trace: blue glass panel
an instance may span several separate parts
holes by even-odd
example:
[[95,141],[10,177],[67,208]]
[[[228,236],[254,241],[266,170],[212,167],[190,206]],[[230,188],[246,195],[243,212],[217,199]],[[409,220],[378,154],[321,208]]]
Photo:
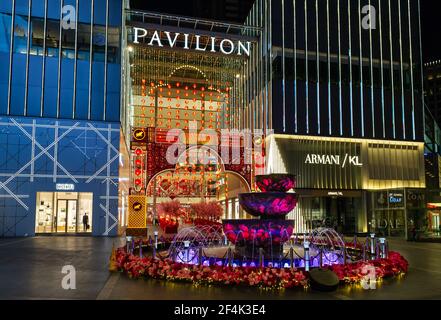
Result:
[[29,0],[15,0],[15,13],[18,14],[28,16],[29,4]]
[[45,5],[45,0],[32,0],[31,15],[31,16],[36,17],[44,17]]
[[100,62],[93,62],[92,79],[92,97],[91,120],[103,120],[104,106],[104,63]]
[[56,117],[57,101],[57,95],[58,89],[57,85],[58,75],[58,58],[47,57],[46,60],[45,78],[44,89],[44,116],[49,117]]
[[3,61],[0,64],[0,114],[6,114],[7,110],[8,96],[9,68],[10,37],[11,33],[11,16],[9,15],[0,13],[0,61]]
[[91,21],[91,0],[79,0],[79,22],[86,23],[90,23]]
[[55,20],[57,21],[47,21],[47,26],[46,24],[47,29],[46,36],[46,51],[47,49],[46,55],[50,57],[58,57],[59,46],[60,32],[60,26],[59,19]]
[[120,28],[110,27],[108,29],[108,37],[107,41],[108,47],[108,63],[119,63],[120,59]]
[[[7,114],[8,93],[9,69],[9,63],[0,63],[0,115],[4,115]],[[0,52],[0,61],[9,61],[9,54],[2,52]]]
[[121,74],[120,65],[116,64],[108,64],[107,90],[107,95],[106,118],[107,121],[119,121],[120,105],[120,76]]
[[7,14],[4,14],[0,13],[0,52],[9,52],[10,46],[11,25],[11,16]]
[[12,13],[12,0],[3,0],[1,1],[0,2],[0,12]]
[[89,61],[90,59],[90,29],[91,31],[90,25],[86,24],[80,24],[78,27],[78,36],[77,34],[78,39],[77,44],[78,50],[78,54],[77,58],[80,60],[85,60]]
[[106,0],[101,0],[103,1],[94,1],[94,24],[102,25],[106,25]]
[[28,95],[28,116],[40,116],[42,87],[41,89],[42,66],[43,60],[41,56],[30,56],[29,65]]
[[74,72],[74,61],[69,59],[62,59],[61,70],[61,81],[60,104],[60,118],[72,118],[73,83],[74,77],[73,78]]
[[24,115],[24,102],[26,79],[26,55],[18,54],[14,54],[13,57],[12,80],[11,103],[11,114],[19,116]]
[[74,6],[72,7],[76,8],[76,0],[64,0],[63,3],[64,6],[69,5]]
[[112,26],[121,26],[122,12],[122,1],[116,0],[109,0],[109,25]]
[[13,44],[15,53],[19,53],[26,54],[27,52],[28,27],[28,24],[27,17],[15,15],[14,30],[14,42]]
[[60,20],[60,12],[61,0],[48,0],[48,17],[49,19],[53,19]]
[[106,36],[106,32],[105,27],[95,25],[93,31],[93,60],[96,61],[104,62],[105,60],[105,54]]
[[88,61],[84,61],[78,60],[77,63],[76,99],[76,106],[75,119],[87,119],[88,115],[89,90],[89,65],[90,65]]
[[32,38],[30,44],[30,54],[33,55],[43,55],[44,32],[44,19],[40,18],[32,18],[31,23],[31,34]]

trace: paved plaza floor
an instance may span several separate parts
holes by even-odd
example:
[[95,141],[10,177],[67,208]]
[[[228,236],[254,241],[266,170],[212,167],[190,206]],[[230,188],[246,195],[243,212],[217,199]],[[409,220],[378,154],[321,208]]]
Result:
[[[345,300],[392,299],[396,300],[411,299],[441,299],[441,244],[433,243],[415,243],[392,239],[390,243],[391,250],[399,251],[410,263],[409,274],[401,280],[386,281],[376,290],[349,289],[343,288],[331,293],[297,290],[287,290],[283,292],[266,292],[254,288],[232,287],[195,287],[189,284],[174,283],[152,280],[132,280],[121,274],[110,274],[107,270],[112,244],[119,245],[121,240],[116,238],[66,237],[37,237],[33,238],[0,239],[0,299],[82,299],[95,300],[121,299],[125,300],[166,299],[203,300],[207,299],[220,300],[244,299],[248,300],[271,299],[322,299]],[[76,269],[76,290],[64,290],[61,285],[63,277],[62,267],[70,264]]]

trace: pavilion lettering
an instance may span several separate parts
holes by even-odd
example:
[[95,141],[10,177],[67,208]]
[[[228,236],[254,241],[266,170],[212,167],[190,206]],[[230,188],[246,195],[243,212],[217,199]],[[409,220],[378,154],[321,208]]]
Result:
[[307,154],[305,164],[318,165],[327,165],[340,166],[344,168],[348,166],[354,166],[359,167],[363,166],[360,160],[359,156],[352,156],[346,153],[344,156],[336,155],[331,155],[311,154]]
[[[236,54],[240,56],[243,55],[250,56],[251,46],[251,42],[233,41],[229,39],[219,39],[215,37],[203,37],[200,35],[192,35],[185,33],[179,33],[166,31],[148,31],[147,29],[134,27],[134,44],[140,44],[140,39],[144,39],[142,41],[149,46],[167,47],[174,48],[179,47],[182,49],[216,53],[217,52],[227,55]],[[166,36],[161,38],[161,32]]]

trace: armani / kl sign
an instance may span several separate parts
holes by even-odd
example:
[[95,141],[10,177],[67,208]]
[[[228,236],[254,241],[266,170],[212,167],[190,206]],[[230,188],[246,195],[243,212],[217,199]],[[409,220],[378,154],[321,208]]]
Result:
[[[192,41],[191,40],[190,34],[184,33],[172,33],[168,31],[163,31],[167,39],[161,39],[161,32],[156,30],[150,32],[146,29],[142,28],[134,27],[134,44],[139,44],[139,39],[148,37],[147,38],[146,44],[150,46],[157,46],[162,47],[166,46],[173,48],[178,46],[178,39],[180,36],[184,38],[180,43],[181,48],[188,50],[205,51],[215,53],[219,51],[225,55],[229,55],[233,54],[250,56],[251,46],[251,42],[233,41],[229,39],[223,39],[220,41],[215,37],[209,37],[209,40],[203,42],[200,35],[194,35],[194,45],[191,46]],[[220,44],[216,45],[217,41]]]
[[364,165],[360,161],[359,156],[351,156],[348,154],[345,155],[344,158],[339,155],[329,155],[311,154],[307,154],[305,164],[322,165],[333,165],[342,166],[343,169],[347,165],[362,167]]

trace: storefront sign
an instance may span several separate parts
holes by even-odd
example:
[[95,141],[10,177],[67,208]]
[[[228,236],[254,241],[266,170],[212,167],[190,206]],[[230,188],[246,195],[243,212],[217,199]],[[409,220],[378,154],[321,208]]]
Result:
[[[203,51],[215,53],[220,52],[226,55],[230,55],[234,53],[240,56],[243,55],[250,56],[251,46],[251,42],[233,41],[229,39],[219,39],[215,37],[209,37],[208,41],[201,42],[201,35],[192,35],[185,33],[180,33],[165,31],[162,32],[166,35],[166,39],[161,39],[161,31],[156,30],[150,32],[146,29],[142,28],[134,27],[134,44],[139,44],[141,38],[147,38],[146,44],[150,46],[167,47],[174,48],[178,46],[178,38],[183,37],[183,41],[179,42],[180,48],[187,50]],[[192,38],[194,36],[194,46],[190,45],[193,43]]]
[[362,167],[363,165],[360,160],[359,156],[352,156],[346,153],[343,157],[339,155],[335,155],[313,154],[307,154],[305,164],[318,165],[330,165],[341,166],[343,169],[347,166],[351,166]]
[[332,197],[338,196],[336,197],[340,196],[340,197],[344,196],[343,192],[339,192],[341,191],[337,192],[328,192],[328,196],[334,196]]
[[75,185],[73,184],[56,184],[56,190],[59,191],[74,191],[75,189]]
[[402,193],[389,193],[389,197],[388,198],[389,204],[394,205],[403,204],[404,196]]

